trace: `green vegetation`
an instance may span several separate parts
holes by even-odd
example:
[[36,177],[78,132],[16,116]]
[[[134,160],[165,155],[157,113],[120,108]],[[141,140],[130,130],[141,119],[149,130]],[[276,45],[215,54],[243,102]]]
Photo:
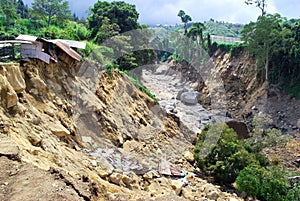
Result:
[[[256,118],[253,123],[255,127],[251,138],[243,142],[237,139],[237,134],[225,124],[221,123],[210,124],[205,127],[199,136],[198,141],[195,147],[194,152],[195,159],[199,168],[206,174],[213,177],[215,181],[226,185],[235,182],[237,190],[246,193],[247,196],[252,196],[264,201],[281,201],[290,200],[295,201],[299,199],[300,186],[299,182],[293,182],[288,180],[288,176],[292,173],[283,169],[277,164],[270,163],[265,155],[261,153],[263,148],[277,145],[286,143],[279,140],[282,139],[282,134],[278,133],[280,131],[269,130],[267,134],[262,135],[265,129],[263,127],[270,123],[267,116],[262,115]],[[216,144],[212,143],[217,140]]]
[[238,56],[239,54],[240,53],[245,50],[246,46],[244,43],[234,43],[218,42],[214,42],[211,46],[209,50],[210,54],[215,52],[219,49],[226,52],[230,52],[232,56]]
[[178,18],[179,16],[182,22],[183,24],[184,22],[184,34],[188,33],[187,32],[187,23],[193,20],[192,19],[189,15],[188,15],[182,10],[181,9],[178,13]]
[[106,68],[105,67],[107,73],[111,76],[112,76],[113,70],[115,70],[119,72],[128,77],[129,80],[140,90],[148,95],[155,103],[155,104],[159,104],[158,100],[154,94],[152,94],[150,90],[141,83],[140,79],[136,76],[129,74],[128,75],[128,71],[119,69],[117,66],[111,65],[107,65]]
[[211,20],[204,22],[205,29],[204,34],[207,35],[207,34],[214,35],[232,37],[241,37],[241,32],[244,26],[245,25],[240,24],[236,24],[225,22],[220,22],[213,19],[209,19]]
[[107,2],[97,1],[91,9],[92,13],[88,18],[88,22],[89,28],[92,32],[92,37],[95,37],[101,28],[103,24],[103,20],[107,20],[111,21],[111,25],[115,27],[112,31],[116,31],[118,28],[120,31],[120,33],[125,33],[124,32],[136,29],[140,27],[137,21],[139,15],[136,9],[135,5],[133,5],[126,3],[122,1],[115,1],[111,3]]
[[257,72],[257,76],[260,80],[269,82],[268,83],[282,88],[289,92],[293,97],[300,97],[300,92],[299,88],[300,80],[300,73],[299,69],[300,63],[300,39],[299,35],[300,31],[300,20],[287,20],[278,14],[273,15],[267,14],[258,18],[257,22],[252,22],[246,25],[242,33],[244,41],[247,45],[247,50],[258,60]]
[[252,196],[260,200],[265,201],[296,201],[299,199],[300,189],[300,183],[293,183],[289,181],[286,177],[286,172],[283,171],[275,167],[266,168],[256,164],[251,164],[242,170],[239,174],[236,180],[237,189],[241,192],[245,192],[248,196]]
[[[234,182],[240,171],[248,165],[256,161],[254,155],[250,154],[244,147],[242,142],[238,140],[237,135],[233,129],[229,128],[226,124],[222,123],[217,123],[215,124],[207,125],[203,130],[199,136],[197,144],[195,148],[195,157],[198,166],[202,171],[211,176],[214,177],[215,181],[222,183],[230,183]],[[210,138],[220,132],[220,137],[217,142],[214,148],[213,146],[209,154],[203,158],[199,154],[200,150],[206,146],[204,143],[206,138]]]
[[32,4],[32,16],[37,19],[46,21],[48,27],[50,26],[52,21],[55,19],[57,23],[61,23],[70,18],[71,16],[71,12],[69,9],[69,5],[68,1],[58,0],[35,0]]

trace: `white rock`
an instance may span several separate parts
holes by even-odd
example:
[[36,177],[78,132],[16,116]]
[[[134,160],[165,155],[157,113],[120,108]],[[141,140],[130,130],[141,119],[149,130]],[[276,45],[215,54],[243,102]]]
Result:
[[62,137],[64,136],[68,136],[70,135],[70,131],[65,128],[64,126],[59,123],[55,124],[53,123],[49,123],[51,124],[47,124],[49,125],[47,126],[50,131],[55,135]]
[[184,185],[184,183],[180,180],[172,180],[171,186],[175,191],[176,195],[179,195],[181,192]]
[[105,158],[101,157],[99,160],[99,165],[96,169],[97,173],[98,171],[99,176],[103,178],[107,177],[113,173],[114,169],[114,168]]
[[191,151],[186,151],[183,156],[184,156],[184,157],[188,162],[193,163],[195,161],[193,153],[189,152]]
[[6,108],[10,108],[16,106],[18,102],[18,97],[16,93],[13,88],[4,76],[0,75],[0,87],[1,101],[4,107]]
[[121,175],[123,174],[117,173],[116,172],[112,174],[109,176],[109,181],[115,184],[119,185],[123,176]]
[[180,99],[184,104],[192,105],[196,105],[198,102],[198,98],[199,92],[185,92],[181,94]]
[[0,138],[0,155],[15,156],[17,156],[19,153],[19,148],[11,139],[7,137],[8,138]]
[[7,79],[8,81],[11,85],[16,93],[20,93],[24,91],[26,87],[25,80],[24,80],[21,72],[20,69],[19,65],[10,65],[10,66],[6,68],[7,72]]

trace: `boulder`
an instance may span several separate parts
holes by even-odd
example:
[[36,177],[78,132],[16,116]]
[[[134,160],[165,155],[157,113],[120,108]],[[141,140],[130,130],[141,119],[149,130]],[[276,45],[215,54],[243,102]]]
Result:
[[21,72],[20,69],[19,65],[11,65],[6,68],[7,72],[7,79],[8,81],[11,85],[16,93],[20,93],[24,91],[26,87],[25,81]]
[[244,122],[234,121],[236,120],[232,120],[225,123],[229,126],[228,127],[233,129],[237,134],[239,139],[242,140],[243,140],[249,137],[249,131],[247,126]]
[[19,148],[10,138],[6,137],[0,137],[0,155],[4,155],[10,157],[17,157],[19,153]]
[[115,172],[113,173],[109,176],[109,181],[115,184],[120,185],[120,183],[122,179],[123,175],[119,173]]
[[297,127],[300,128],[300,117],[297,122]]
[[49,125],[48,123],[48,127],[51,132],[55,135],[61,137],[69,136],[70,135],[70,131],[65,128],[64,126],[59,123],[55,124],[54,123],[50,123]]
[[18,101],[18,97],[16,93],[13,88],[4,76],[0,75],[0,88],[1,102],[4,107],[8,109],[9,108],[16,106],[17,106]]
[[185,92],[181,94],[180,99],[184,104],[191,105],[196,105],[198,102],[198,98],[199,92]]
[[188,92],[188,89],[184,88],[180,90],[177,94],[176,99],[179,100],[181,99],[181,95],[186,92]]
[[0,75],[6,76],[7,75],[7,71],[5,67],[2,65],[0,65]]
[[140,189],[140,187],[139,183],[141,180],[134,172],[131,172],[123,174],[122,179],[123,184],[125,184],[128,188],[132,189],[136,188],[134,189]]
[[45,82],[41,79],[38,77],[34,77],[30,79],[30,84],[31,82],[32,88],[30,89],[30,93],[32,93],[36,95],[44,95],[46,92],[47,86]]
[[[194,195],[195,193],[196,191],[198,195],[198,192],[194,189],[187,188],[183,188],[182,191],[182,196],[186,199],[190,200],[194,200]],[[192,191],[193,189],[195,192]]]
[[181,192],[184,185],[184,184],[185,183],[180,180],[172,180],[171,186],[174,191],[175,191],[176,195],[179,195]]
[[97,173],[98,171],[99,176],[103,178],[107,177],[113,173],[114,169],[114,168],[105,158],[101,157],[100,156],[98,163],[98,167],[96,169]]
[[195,161],[193,153],[189,151],[186,151],[183,156],[188,162],[193,163]]
[[220,197],[220,193],[219,189],[214,186],[214,185],[207,183],[208,184],[204,184],[201,189],[201,191],[203,191],[206,195],[207,198],[211,200],[216,200]]
[[206,194],[206,197],[211,200],[216,200],[220,197],[220,193],[218,191],[214,190],[215,191],[211,191]]
[[151,171],[150,171],[144,174],[143,177],[145,180],[151,180],[151,179],[160,177],[160,175],[158,171],[154,170],[153,170]]

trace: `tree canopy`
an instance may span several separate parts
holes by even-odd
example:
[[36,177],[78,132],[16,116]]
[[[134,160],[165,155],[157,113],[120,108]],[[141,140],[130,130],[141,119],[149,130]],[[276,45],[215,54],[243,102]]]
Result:
[[50,26],[53,19],[57,17],[58,21],[63,21],[70,18],[71,14],[71,12],[69,8],[69,4],[68,1],[58,0],[35,0],[32,4],[33,14],[36,18],[44,20],[47,22],[48,27]]
[[5,0],[7,1],[1,0],[0,3],[1,9],[0,7],[1,12],[0,12],[2,16],[3,16],[5,20],[5,24],[6,26],[10,26],[12,21],[13,20],[17,18],[17,9],[15,5],[15,1],[13,0]]
[[300,39],[299,35],[300,31],[300,20],[289,21],[277,14],[272,15],[268,14],[258,18],[257,22],[252,22],[246,25],[242,31],[243,39],[247,45],[248,51],[254,55],[258,62],[258,78],[261,80],[267,80],[271,84],[286,88],[293,96],[300,96],[300,72],[299,68],[300,64]]
[[188,33],[187,32],[187,23],[193,20],[192,19],[189,15],[188,15],[182,10],[181,9],[178,13],[178,17],[180,17],[182,22],[183,24],[184,22],[184,34]]
[[135,5],[128,4],[123,1],[116,1],[111,3],[104,1],[99,1],[95,3],[95,4],[91,9],[92,14],[88,17],[88,22],[89,28],[92,32],[92,37],[96,36],[105,19],[108,18],[112,24],[114,24],[118,25],[120,29],[120,33],[121,33],[135,29],[137,29],[139,26],[138,22],[137,22],[139,15],[136,9]]

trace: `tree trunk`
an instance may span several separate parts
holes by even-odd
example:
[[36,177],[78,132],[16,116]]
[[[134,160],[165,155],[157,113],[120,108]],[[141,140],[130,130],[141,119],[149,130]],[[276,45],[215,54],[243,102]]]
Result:
[[268,75],[269,71],[268,73],[269,69],[269,46],[267,43],[266,48],[266,54],[265,69],[265,80],[268,81]]
[[49,13],[48,17],[47,22],[48,27],[50,27],[51,19],[51,15]]

